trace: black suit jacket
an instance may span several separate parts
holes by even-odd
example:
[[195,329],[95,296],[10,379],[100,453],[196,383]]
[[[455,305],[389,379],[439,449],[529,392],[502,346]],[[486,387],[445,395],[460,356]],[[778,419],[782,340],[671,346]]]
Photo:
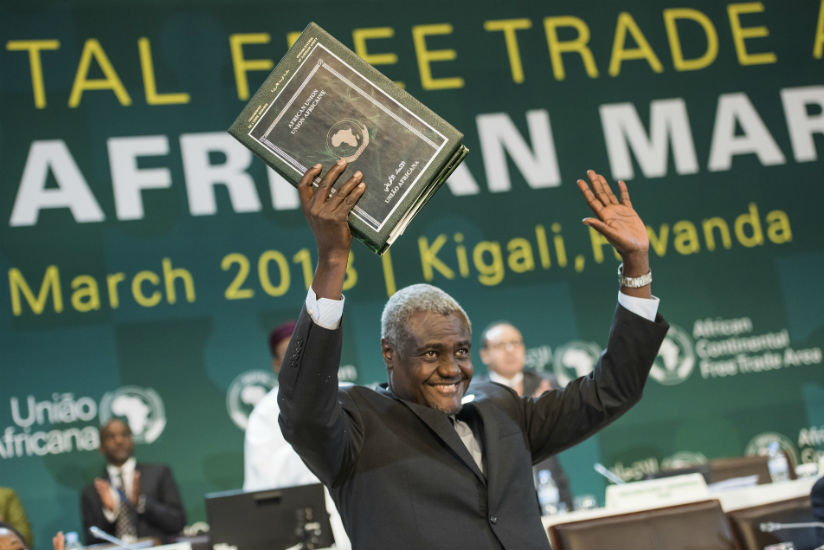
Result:
[[485,473],[481,473],[444,412],[398,398],[384,386],[375,390],[360,386],[338,389],[337,376],[342,338],[342,329],[327,330],[314,324],[303,308],[279,375],[280,425],[284,435],[316,475],[329,487],[354,549],[421,548],[525,549],[550,548],[542,526],[533,485],[531,465],[580,441],[607,425],[639,400],[647,375],[668,327],[661,317],[652,323],[619,307],[614,318],[608,348],[591,374],[537,399],[519,397],[511,390],[495,383],[473,387],[474,401],[464,406],[470,424],[480,431]]
[[[557,456],[553,455],[534,465],[534,471],[549,470],[558,489],[560,501],[566,505],[566,510],[570,511],[574,509],[573,497],[568,478],[562,465]],[[551,388],[561,388],[560,384],[554,376],[547,373],[539,373],[531,369],[523,369],[523,395],[532,396],[538,389],[543,380],[549,380]],[[482,383],[491,383],[488,373],[473,378],[473,386]]]
[[[179,491],[169,468],[165,465],[140,463],[138,462],[135,469],[140,472],[140,484],[141,494],[145,495],[145,511],[141,514],[133,511],[138,537],[155,537],[163,540],[180,532],[186,523],[185,513]],[[115,535],[115,522],[108,522],[103,512],[103,505],[95,487],[91,484],[82,490],[81,504],[84,532],[87,545],[106,541],[93,537],[89,532],[89,527],[94,525],[108,533]],[[109,474],[104,470],[102,478],[107,479]]]

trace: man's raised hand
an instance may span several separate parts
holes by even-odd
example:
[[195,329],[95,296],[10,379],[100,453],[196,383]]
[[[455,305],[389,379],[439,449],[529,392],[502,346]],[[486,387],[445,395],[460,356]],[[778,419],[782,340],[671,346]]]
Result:
[[314,188],[311,183],[320,175],[322,167],[318,164],[309,168],[299,182],[298,189],[302,210],[316,239],[318,251],[318,264],[312,286],[317,296],[321,298],[340,299],[343,281],[353,238],[348,223],[349,213],[365,191],[365,185],[362,180],[362,173],[358,170],[337,190],[332,189],[335,183],[346,167],[346,162],[341,159],[323,176],[318,187]]
[[[625,182],[619,181],[620,202],[613,192],[604,177],[592,170],[587,170],[589,184],[582,179],[577,180],[577,184],[587,203],[596,217],[583,218],[583,222],[603,235],[622,257],[624,275],[628,277],[639,277],[649,272],[649,240],[645,225],[638,214],[633,208]],[[649,286],[639,293],[643,296],[649,295]],[[639,294],[633,288],[631,292],[624,290],[627,294]]]

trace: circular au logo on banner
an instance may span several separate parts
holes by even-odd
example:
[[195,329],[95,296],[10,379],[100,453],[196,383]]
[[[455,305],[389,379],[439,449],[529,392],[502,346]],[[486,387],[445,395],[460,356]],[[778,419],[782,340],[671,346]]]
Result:
[[136,443],[153,443],[164,431],[166,424],[166,418],[164,405],[158,393],[153,388],[143,388],[136,386],[124,386],[112,392],[105,393],[101,400],[99,408],[99,417],[102,425],[113,417],[122,417],[126,419]]
[[245,430],[248,423],[248,418],[255,406],[276,384],[274,371],[252,370],[240,374],[232,381],[227,392],[226,402],[227,410],[232,420],[240,429]]
[[749,456],[756,455],[768,455],[769,451],[768,447],[773,442],[777,442],[780,448],[788,453],[792,462],[791,466],[799,464],[799,459],[792,440],[782,434],[775,432],[765,432],[754,437],[748,444],[745,449],[745,455]]
[[690,375],[695,365],[696,357],[689,334],[683,329],[675,325],[671,325],[652,367],[650,374],[651,378],[663,385],[676,385],[685,381]]
[[592,342],[576,341],[571,341],[555,350],[553,362],[553,371],[560,384],[564,386],[574,379],[588,374],[592,371],[602,351],[601,347]]
[[537,347],[525,349],[525,366],[540,372],[551,371],[552,369],[551,360],[552,356],[550,347],[545,345]]

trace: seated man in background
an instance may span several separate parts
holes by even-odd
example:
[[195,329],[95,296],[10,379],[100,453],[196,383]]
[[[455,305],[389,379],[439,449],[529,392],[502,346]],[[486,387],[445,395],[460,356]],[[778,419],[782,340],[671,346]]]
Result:
[[[488,374],[474,377],[472,383],[493,382],[504,385],[514,390],[518,395],[537,398],[546,391],[562,387],[550,373],[539,373],[534,370],[525,368],[526,350],[522,334],[515,326],[506,321],[495,321],[482,331],[480,356],[481,360],[488,368]],[[573,501],[568,479],[557,456],[554,455],[534,466],[535,473],[548,469],[559,492],[559,507],[569,511],[573,509]]]
[[[244,491],[253,491],[321,483],[318,479],[307,467],[291,446],[284,438],[278,426],[279,407],[277,402],[278,386],[276,385],[256,405],[249,417],[244,439]],[[295,321],[289,321],[281,324],[271,331],[268,341],[272,362],[272,367],[276,375],[280,372],[286,349],[295,326]],[[347,537],[335,505],[326,490],[326,503],[336,547],[340,549],[350,547]]]
[[166,465],[138,463],[133,455],[135,448],[131,430],[123,420],[111,419],[100,428],[100,451],[107,463],[103,475],[83,490],[81,504],[84,533],[88,545],[103,541],[89,534],[89,527],[94,526],[125,541],[133,541],[138,538],[151,537],[163,540],[180,533],[186,522],[184,509],[179,491],[170,469]]
[[17,494],[13,489],[5,487],[0,487],[0,521],[13,528],[20,534],[23,541],[27,546],[33,546],[32,529],[21,502]]

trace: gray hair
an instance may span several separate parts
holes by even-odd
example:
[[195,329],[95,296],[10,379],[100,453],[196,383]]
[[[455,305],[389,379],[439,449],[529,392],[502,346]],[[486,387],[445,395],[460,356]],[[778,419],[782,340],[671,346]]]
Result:
[[466,313],[456,300],[444,291],[429,284],[414,284],[401,289],[391,296],[384,307],[381,318],[381,337],[389,342],[393,347],[398,348],[404,339],[408,322],[412,315],[419,311],[431,312],[446,315],[454,314],[463,319],[471,332],[471,323]]

